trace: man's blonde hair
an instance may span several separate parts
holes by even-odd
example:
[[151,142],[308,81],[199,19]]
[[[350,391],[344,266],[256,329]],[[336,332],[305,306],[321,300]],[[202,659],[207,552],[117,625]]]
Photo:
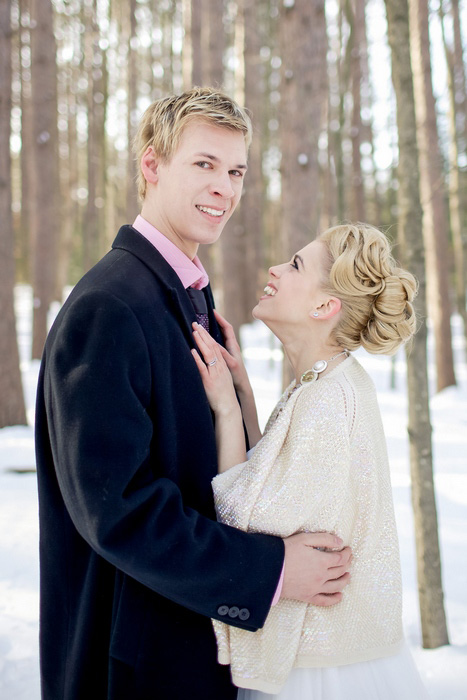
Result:
[[177,96],[173,95],[159,99],[150,105],[143,115],[133,142],[133,152],[138,165],[137,185],[139,199],[144,201],[147,185],[141,169],[141,158],[149,146],[153,147],[156,155],[166,161],[170,159],[177,148],[183,131],[190,122],[199,121],[227,129],[240,131],[244,136],[247,150],[251,142],[252,134],[251,122],[247,112],[228,96],[212,88],[206,87],[195,87]]

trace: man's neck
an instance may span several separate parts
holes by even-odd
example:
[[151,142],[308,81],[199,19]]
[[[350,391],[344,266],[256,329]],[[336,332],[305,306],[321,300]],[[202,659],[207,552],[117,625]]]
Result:
[[190,241],[185,240],[179,236],[164,223],[150,205],[146,202],[144,202],[140,214],[145,220],[153,226],[163,235],[182,251],[190,260],[194,259],[198,252],[199,244],[194,241],[188,240]]

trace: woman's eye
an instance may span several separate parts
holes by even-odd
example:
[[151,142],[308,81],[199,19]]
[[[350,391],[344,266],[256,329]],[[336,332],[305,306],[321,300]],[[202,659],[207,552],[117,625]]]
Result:
[[209,168],[211,164],[209,162],[205,161],[200,161],[195,164],[201,168],[206,169],[208,169]]
[[231,170],[230,173],[236,177],[243,177],[244,173],[242,171],[236,170]]
[[289,264],[293,267],[298,270],[298,265],[297,260],[295,257],[292,262]]

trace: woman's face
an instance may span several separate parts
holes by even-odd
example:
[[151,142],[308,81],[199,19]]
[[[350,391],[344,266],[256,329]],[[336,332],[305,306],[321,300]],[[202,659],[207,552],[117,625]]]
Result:
[[322,241],[315,240],[296,253],[290,262],[269,268],[269,280],[264,293],[253,310],[254,318],[262,320],[266,325],[308,323],[314,313],[319,313],[329,296],[322,290],[321,284],[326,275],[328,263],[326,247]]

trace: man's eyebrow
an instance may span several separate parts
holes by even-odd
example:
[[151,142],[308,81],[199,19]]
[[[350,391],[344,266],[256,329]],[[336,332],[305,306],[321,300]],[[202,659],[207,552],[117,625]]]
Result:
[[[207,153],[198,153],[194,155],[196,156],[194,157],[201,157],[209,159],[215,162],[220,162],[220,160],[217,156]],[[239,164],[233,167],[236,169],[247,170],[247,165],[245,164]]]

